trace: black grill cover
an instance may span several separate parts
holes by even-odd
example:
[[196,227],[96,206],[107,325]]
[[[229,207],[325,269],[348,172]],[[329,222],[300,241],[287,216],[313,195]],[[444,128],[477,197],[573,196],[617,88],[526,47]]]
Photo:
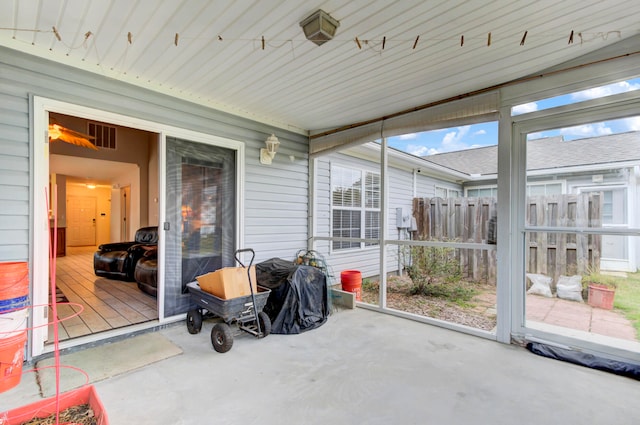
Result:
[[271,332],[275,334],[298,334],[318,327],[325,323],[328,317],[327,286],[326,277],[322,271],[316,267],[294,264],[290,261],[274,258],[256,264],[256,277],[258,285],[272,289],[263,311],[270,317],[272,324]]

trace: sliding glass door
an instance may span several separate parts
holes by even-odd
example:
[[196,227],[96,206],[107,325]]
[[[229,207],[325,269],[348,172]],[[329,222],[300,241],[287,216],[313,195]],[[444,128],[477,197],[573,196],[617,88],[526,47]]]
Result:
[[166,246],[164,259],[165,281],[164,289],[165,318],[186,312],[189,305],[189,297],[186,290],[186,283],[196,280],[197,276],[234,264],[234,253],[236,241],[236,150],[167,137],[167,149],[166,162],[167,166],[166,220],[163,225],[166,238]]

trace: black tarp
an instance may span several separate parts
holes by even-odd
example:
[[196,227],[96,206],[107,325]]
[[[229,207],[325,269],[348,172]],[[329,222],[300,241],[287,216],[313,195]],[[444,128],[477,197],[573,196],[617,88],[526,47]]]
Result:
[[563,348],[535,342],[529,342],[525,347],[534,354],[575,364],[628,377],[633,379],[640,380],[640,364],[631,363],[602,357],[587,353]]
[[294,264],[290,261],[277,258],[273,258],[256,264],[256,277],[258,285],[271,289],[271,293],[263,310],[269,317],[272,323],[271,332],[275,334],[298,334],[318,327],[325,323],[329,313],[327,295],[328,289],[325,275],[320,269],[310,266]]

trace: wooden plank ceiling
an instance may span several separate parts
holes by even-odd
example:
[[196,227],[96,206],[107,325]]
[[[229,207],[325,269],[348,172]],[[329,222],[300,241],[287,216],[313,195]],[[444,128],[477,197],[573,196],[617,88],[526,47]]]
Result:
[[[296,131],[319,131],[370,119],[483,88],[531,74],[639,33],[640,2],[636,0],[603,1],[597,0],[567,1],[338,0],[316,1],[280,0],[95,0],[8,0],[0,2],[0,44],[205,105]],[[305,39],[299,21],[321,8],[341,23],[334,39],[319,47]]]

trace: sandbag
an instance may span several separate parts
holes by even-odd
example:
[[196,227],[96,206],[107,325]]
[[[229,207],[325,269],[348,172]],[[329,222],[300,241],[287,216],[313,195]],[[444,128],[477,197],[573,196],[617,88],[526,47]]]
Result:
[[527,294],[541,295],[547,297],[553,297],[552,291],[550,286],[553,280],[552,278],[541,274],[526,273],[526,277],[532,282],[532,286],[527,290]]
[[572,276],[560,276],[556,285],[557,297],[563,299],[572,301],[576,301],[581,303],[584,302],[582,296],[582,275],[574,275]]

